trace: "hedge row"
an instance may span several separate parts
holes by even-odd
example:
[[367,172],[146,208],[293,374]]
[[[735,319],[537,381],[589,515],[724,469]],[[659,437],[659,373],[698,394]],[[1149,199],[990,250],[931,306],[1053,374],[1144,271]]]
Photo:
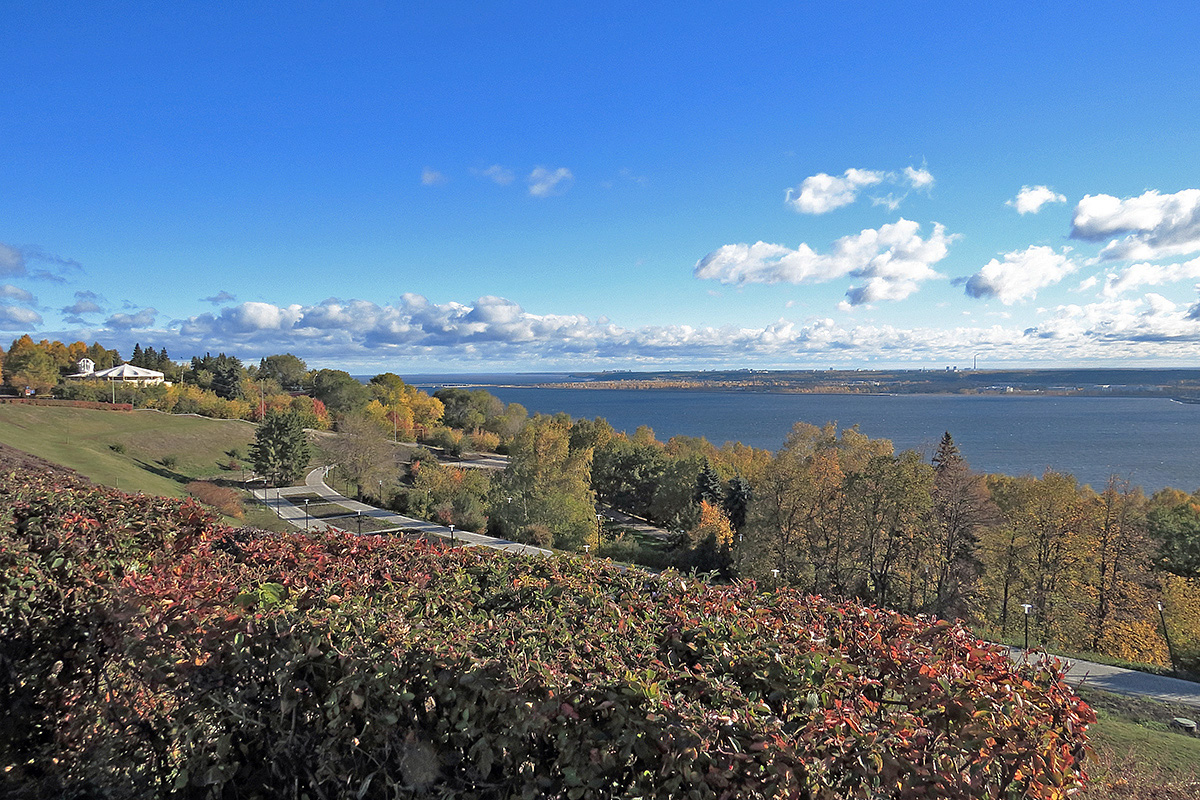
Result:
[[1061,797],[1081,784],[1084,729],[1093,716],[1050,667],[1015,666],[958,627],[781,591],[763,594],[752,585],[712,586],[679,576],[620,571],[600,559],[534,559],[347,535],[283,536],[219,526],[196,504],[97,489],[56,474],[11,473],[0,479],[0,636],[0,699],[9,719],[0,749],[3,788],[10,796],[476,798],[738,797],[901,798]]
[[133,405],[129,403],[116,403],[76,400],[69,400],[42,398],[0,397],[0,403],[8,404],[12,403],[45,406],[62,406],[92,410],[133,411]]

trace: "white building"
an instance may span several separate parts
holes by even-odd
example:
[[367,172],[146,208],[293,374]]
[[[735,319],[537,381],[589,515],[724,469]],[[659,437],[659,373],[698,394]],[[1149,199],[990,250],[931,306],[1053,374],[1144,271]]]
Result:
[[165,382],[164,373],[158,371],[125,364],[100,371],[95,370],[94,362],[86,357],[77,362],[78,373],[67,376],[68,379],[81,380],[101,380],[139,385],[161,384]]

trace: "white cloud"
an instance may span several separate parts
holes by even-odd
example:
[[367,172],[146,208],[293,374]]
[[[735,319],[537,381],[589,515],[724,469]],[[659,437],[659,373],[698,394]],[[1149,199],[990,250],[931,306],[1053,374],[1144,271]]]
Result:
[[838,239],[830,254],[818,254],[805,243],[793,250],[782,245],[765,243],[726,245],[700,259],[694,269],[695,277],[730,284],[761,283],[818,283],[844,277],[865,278],[866,282],[847,291],[847,299],[852,305],[905,298],[917,290],[921,282],[940,276],[931,267],[946,256],[949,244],[955,237],[946,233],[943,225],[935,223],[933,232],[927,240],[920,237],[918,223],[902,219],[897,222]]
[[132,315],[123,313],[116,313],[110,316],[104,323],[109,328],[120,330],[142,329],[148,328],[153,324],[158,312],[153,308],[145,308]]
[[1159,265],[1148,263],[1137,263],[1122,269],[1107,273],[1102,293],[1106,298],[1114,298],[1145,285],[1155,286],[1200,278],[1200,257],[1184,263],[1165,265]]
[[910,166],[904,169],[904,177],[914,189],[923,190],[931,189],[935,181],[934,177],[928,169],[923,166],[920,168],[914,168]]
[[37,302],[33,294],[25,290],[10,284],[4,284],[0,286],[0,298],[11,299],[22,303],[31,304]]
[[483,170],[474,170],[475,174],[488,179],[499,185],[504,186],[510,185],[515,179],[515,173],[510,169],[498,164],[494,164]]
[[978,272],[963,281],[966,295],[977,298],[996,298],[1007,306],[1022,300],[1035,298],[1039,289],[1056,284],[1077,269],[1078,265],[1067,256],[1068,248],[1058,254],[1049,246],[1031,246],[1022,251],[1015,251],[1004,254],[1003,261],[992,259]]
[[[788,189],[784,200],[799,212],[811,214],[822,214],[854,202],[862,188],[878,184],[885,180],[887,174],[882,172],[849,168],[841,178],[822,173],[806,178],[797,189]],[[793,190],[798,194],[792,199]]]
[[570,170],[564,167],[552,170],[542,167],[538,167],[533,170],[528,179],[530,195],[536,197],[547,197],[564,193],[570,186],[573,181],[574,177]]
[[1188,189],[1172,194],[1164,195],[1152,189],[1137,197],[1121,199],[1108,195],[1085,196],[1075,207],[1071,236],[1088,241],[1108,241],[1100,255],[1101,260],[1154,259],[1200,251],[1200,189]]
[[[864,188],[885,183],[900,185],[907,184],[910,189],[927,191],[933,186],[935,179],[931,172],[923,166],[919,168],[908,166],[900,173],[850,168],[841,176],[833,176],[823,173],[808,177],[797,187],[788,189],[784,200],[800,213],[822,214],[853,203]],[[873,205],[883,205],[894,212],[907,197],[908,193],[890,193],[870,198]]]
[[[250,362],[272,353],[295,352],[312,365],[367,372],[410,365],[426,368],[526,368],[530,365],[573,369],[655,365],[790,366],[825,362],[900,365],[956,362],[964,352],[978,353],[990,363],[1036,364],[1192,361],[1200,338],[1200,303],[1190,309],[1158,296],[1038,310],[1039,322],[1035,327],[1004,327],[1001,323],[936,327],[903,328],[881,324],[840,324],[829,318],[779,320],[762,327],[667,325],[630,328],[576,314],[534,314],[507,298],[486,296],[471,303],[434,303],[419,295],[408,294],[391,304],[332,299],[310,306],[251,303],[199,315],[157,330],[86,329],[38,334],[52,338],[98,340],[124,351],[149,337],[179,358],[224,350]],[[0,306],[0,328],[26,331],[41,320],[20,307]]]
[[442,173],[429,167],[425,167],[422,171],[421,180],[422,185],[427,186],[433,186],[445,184],[448,180],[446,176]]
[[1200,341],[1200,323],[1189,316],[1191,312],[1157,294],[1149,293],[1143,298],[1105,301],[1086,305],[1063,305],[1048,311],[1046,320],[1026,332],[1030,337],[1051,351],[1062,351],[1056,344],[1069,343],[1092,352],[1101,347],[1108,348],[1107,357],[1115,359],[1125,354],[1137,354],[1144,358],[1154,351],[1163,356],[1170,354],[1177,357]]
[[42,325],[43,318],[34,310],[17,306],[5,304],[0,304],[0,330],[13,331],[27,331],[34,327]]
[[1005,204],[1016,209],[1019,214],[1023,215],[1031,213],[1038,213],[1047,203],[1061,203],[1066,202],[1066,197],[1055,192],[1045,185],[1023,186],[1015,198],[1006,202]]

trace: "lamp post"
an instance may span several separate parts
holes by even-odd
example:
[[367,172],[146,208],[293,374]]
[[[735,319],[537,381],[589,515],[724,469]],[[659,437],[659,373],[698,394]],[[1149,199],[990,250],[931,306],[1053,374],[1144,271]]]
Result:
[[304,498],[305,522],[305,527],[306,533],[309,529],[309,514],[308,507],[310,500],[309,498]]
[[448,527],[451,535],[452,547],[455,546],[456,541],[455,537],[454,528],[454,524],[450,524]]
[[1166,623],[1164,611],[1164,606],[1162,602],[1158,600],[1157,607],[1163,627],[1164,637],[1167,645],[1169,657],[1171,663],[1172,673],[1176,672],[1175,660],[1173,650]]
[[361,535],[362,515],[362,511],[357,511],[356,514],[357,529],[358,535],[362,536]]
[[1024,603],[1022,607],[1024,611],[1024,648],[1027,652],[1029,641],[1029,619],[1032,612],[1033,606],[1032,604]]

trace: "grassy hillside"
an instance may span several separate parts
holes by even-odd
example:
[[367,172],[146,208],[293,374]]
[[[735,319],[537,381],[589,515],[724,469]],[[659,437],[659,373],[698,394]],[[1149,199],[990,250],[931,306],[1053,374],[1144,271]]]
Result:
[[236,475],[221,467],[231,461],[227,451],[237,448],[245,455],[254,436],[254,426],[241,421],[170,415],[152,411],[121,412],[11,404],[0,404],[0,442],[75,470],[95,482],[133,492],[182,497],[186,481],[200,478]]

